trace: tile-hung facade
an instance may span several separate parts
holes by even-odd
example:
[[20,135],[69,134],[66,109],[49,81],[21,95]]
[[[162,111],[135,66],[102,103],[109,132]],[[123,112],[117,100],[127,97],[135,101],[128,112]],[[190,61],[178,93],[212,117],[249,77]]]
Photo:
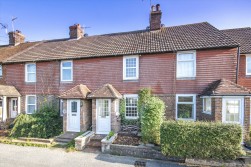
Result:
[[206,22],[179,26],[167,27],[162,26],[160,5],[152,6],[150,17],[150,24],[149,29],[138,31],[91,36],[85,36],[80,24],[70,26],[70,38],[57,40],[39,42],[3,61],[3,76],[5,84],[14,86],[21,95],[19,107],[21,112],[32,114],[42,103],[45,98],[58,103],[61,109],[61,113],[64,118],[64,131],[84,131],[89,128],[99,134],[107,134],[110,130],[119,131],[120,127],[119,110],[119,101],[124,97],[126,110],[125,119],[138,119],[137,103],[139,90],[143,88],[151,88],[153,93],[161,98],[166,104],[165,115],[167,119],[186,120],[200,120],[221,121],[225,123],[237,123],[242,125],[246,133],[249,127],[250,117],[249,104],[249,90],[239,85],[238,79],[241,68],[239,62],[239,44],[229,36]]

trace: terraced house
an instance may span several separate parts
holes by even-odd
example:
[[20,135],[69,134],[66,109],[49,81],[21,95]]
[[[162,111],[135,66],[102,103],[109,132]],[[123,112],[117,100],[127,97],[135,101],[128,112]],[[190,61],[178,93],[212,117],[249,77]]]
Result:
[[[167,119],[186,120],[198,120],[219,121],[227,123],[237,123],[242,125],[245,132],[249,132],[250,118],[250,93],[249,74],[251,74],[250,39],[250,29],[224,30],[219,30],[207,22],[169,27],[165,27],[161,22],[162,13],[159,4],[152,7],[150,15],[150,26],[146,29],[137,31],[90,36],[85,35],[79,23],[69,27],[70,38],[29,43],[24,43],[24,35],[19,31],[9,33],[10,39],[10,45],[0,47],[0,54],[2,58],[2,85],[0,90],[2,110],[1,118],[3,122],[10,118],[14,118],[20,111],[31,115],[45,101],[57,101],[60,107],[61,113],[64,118],[64,131],[72,131],[76,132],[84,131],[92,125],[92,130],[99,134],[106,134],[111,130],[116,131],[120,130],[119,107],[119,100],[125,97],[126,109],[125,115],[126,119],[138,119],[137,107],[138,91],[142,88],[151,88],[153,93],[161,98],[166,104],[166,111],[165,115]],[[241,33],[245,39],[249,35],[246,41],[238,38]]]

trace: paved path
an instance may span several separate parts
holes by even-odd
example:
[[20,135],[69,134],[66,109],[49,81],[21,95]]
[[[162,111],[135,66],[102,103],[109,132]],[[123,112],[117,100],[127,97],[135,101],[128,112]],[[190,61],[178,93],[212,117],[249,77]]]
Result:
[[[47,148],[30,147],[26,147],[4,144],[0,144],[0,167],[35,167],[33,166],[42,167],[84,167],[121,167],[134,166],[134,162],[137,160],[142,160],[137,158],[121,156],[116,156],[105,154],[96,154],[92,153],[76,152],[68,153],[63,150],[64,149],[54,148],[49,149]],[[142,161],[146,161],[147,167],[178,167],[181,165],[174,163],[162,161],[148,160],[144,160]]]

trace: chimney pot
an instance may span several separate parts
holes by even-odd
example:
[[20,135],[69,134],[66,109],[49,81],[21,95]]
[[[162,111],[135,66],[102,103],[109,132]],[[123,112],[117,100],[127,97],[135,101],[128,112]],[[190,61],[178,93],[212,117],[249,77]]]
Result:
[[13,32],[14,31],[12,31],[8,33],[9,37],[9,44],[12,45],[16,46],[17,45],[21,43],[24,43],[25,39],[25,36],[20,32],[22,31],[17,30]]
[[69,27],[70,32],[69,30],[70,39],[78,39],[84,36],[84,31],[82,29],[80,24],[75,24]]

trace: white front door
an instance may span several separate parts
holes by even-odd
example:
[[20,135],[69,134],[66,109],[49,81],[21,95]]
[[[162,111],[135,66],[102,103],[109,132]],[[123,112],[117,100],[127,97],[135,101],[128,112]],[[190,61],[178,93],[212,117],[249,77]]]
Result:
[[11,102],[10,107],[10,117],[12,118],[16,118],[18,111],[18,102],[17,98],[11,98],[10,104]]
[[78,132],[80,132],[80,100],[68,100],[67,107],[67,131]]
[[223,100],[223,110],[222,121],[225,123],[236,123],[242,125],[243,125],[244,121],[244,99],[239,97],[224,97]]
[[111,100],[109,99],[97,99],[96,102],[96,133],[99,134],[108,134],[111,130]]

